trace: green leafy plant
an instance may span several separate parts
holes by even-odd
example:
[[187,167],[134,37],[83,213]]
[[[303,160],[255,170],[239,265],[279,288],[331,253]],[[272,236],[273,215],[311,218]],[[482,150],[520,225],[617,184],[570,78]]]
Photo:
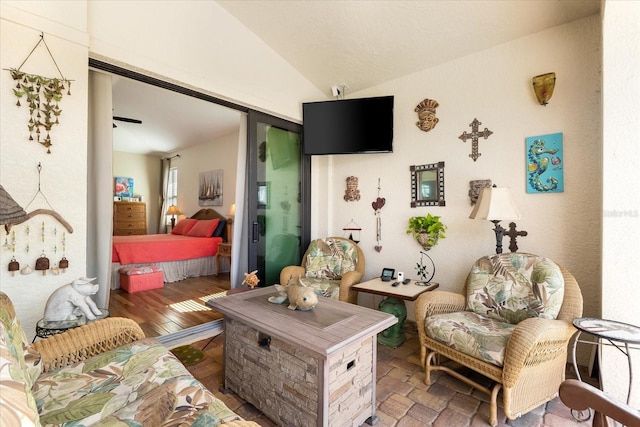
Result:
[[406,233],[411,235],[427,250],[437,244],[440,238],[445,238],[446,225],[440,221],[440,216],[434,216],[429,213],[425,216],[418,216],[410,217],[408,221],[408,226]]

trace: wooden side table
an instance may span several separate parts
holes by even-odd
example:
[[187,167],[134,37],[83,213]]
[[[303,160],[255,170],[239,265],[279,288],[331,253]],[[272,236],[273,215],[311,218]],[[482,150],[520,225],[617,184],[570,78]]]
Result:
[[216,256],[216,274],[217,276],[220,272],[220,257],[224,257],[229,258],[229,262],[231,262],[232,250],[232,244],[230,243],[220,243],[218,246],[218,250]]

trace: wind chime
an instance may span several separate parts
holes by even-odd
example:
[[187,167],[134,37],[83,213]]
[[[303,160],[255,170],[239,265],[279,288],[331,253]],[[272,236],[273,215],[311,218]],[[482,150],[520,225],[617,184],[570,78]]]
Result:
[[385,205],[386,199],[380,197],[380,177],[378,180],[378,196],[374,202],[372,202],[372,206],[374,210],[374,214],[376,217],[376,244],[374,248],[377,252],[381,252],[382,248],[381,241],[381,217],[380,212],[381,208]]

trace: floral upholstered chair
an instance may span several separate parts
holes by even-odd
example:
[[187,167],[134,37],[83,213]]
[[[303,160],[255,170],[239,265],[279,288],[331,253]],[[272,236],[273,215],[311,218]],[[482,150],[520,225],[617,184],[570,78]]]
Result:
[[311,242],[304,255],[300,266],[288,266],[282,269],[280,275],[280,285],[287,285],[292,278],[300,277],[302,283],[315,289],[317,295],[357,304],[357,292],[351,290],[351,286],[359,283],[365,273],[365,257],[360,247],[351,240],[339,237],[328,237],[323,239],[317,239]]
[[[582,315],[582,294],[574,277],[565,269],[547,258],[525,253],[510,253],[482,257],[476,261],[469,274],[461,294],[443,291],[424,292],[416,301],[415,312],[421,346],[421,362],[425,368],[425,383],[431,384],[431,371],[441,370],[478,389],[491,395],[489,421],[492,426],[497,425],[497,396],[502,387],[504,411],[508,419],[514,419],[555,397],[564,378],[568,343],[575,330],[571,322]],[[438,355],[459,363],[493,380],[495,385],[490,389],[446,366]]]

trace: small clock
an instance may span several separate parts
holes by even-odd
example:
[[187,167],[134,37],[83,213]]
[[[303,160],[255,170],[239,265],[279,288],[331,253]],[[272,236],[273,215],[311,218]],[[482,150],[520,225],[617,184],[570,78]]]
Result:
[[385,282],[391,281],[395,272],[395,269],[387,268],[383,268],[381,276],[381,280]]

